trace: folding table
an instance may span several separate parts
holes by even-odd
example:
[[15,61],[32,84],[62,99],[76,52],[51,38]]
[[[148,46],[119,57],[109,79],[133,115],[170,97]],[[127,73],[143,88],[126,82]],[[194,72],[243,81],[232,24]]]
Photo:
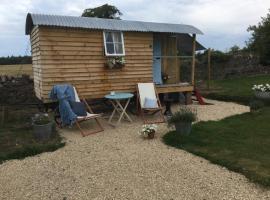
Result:
[[[113,95],[111,94],[105,95],[105,98],[109,100],[112,104],[114,108],[114,109],[109,119],[108,123],[114,126],[118,126],[122,119],[122,118],[126,117],[127,120],[131,122],[132,122],[132,120],[127,113],[126,110],[130,101],[130,100],[134,95],[131,93],[116,93]],[[112,120],[113,118],[116,113],[120,114],[119,115],[119,117],[115,125],[114,123],[113,125]]]

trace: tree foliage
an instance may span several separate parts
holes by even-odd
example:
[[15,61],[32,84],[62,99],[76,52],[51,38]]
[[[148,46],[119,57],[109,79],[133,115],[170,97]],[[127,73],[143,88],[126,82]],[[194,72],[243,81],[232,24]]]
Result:
[[262,64],[270,64],[270,9],[269,12],[266,17],[262,17],[262,20],[256,25],[249,26],[248,31],[249,32],[251,32],[251,37],[247,43],[249,49],[253,51],[259,55],[260,56],[260,60]]
[[32,63],[32,59],[31,56],[10,56],[6,57],[0,57],[0,65],[18,64],[30,64]]
[[106,4],[103,5],[95,8],[91,8],[85,9],[83,13],[82,12],[82,17],[96,17],[101,18],[116,19],[120,19],[120,17],[122,14],[118,8],[112,5]]

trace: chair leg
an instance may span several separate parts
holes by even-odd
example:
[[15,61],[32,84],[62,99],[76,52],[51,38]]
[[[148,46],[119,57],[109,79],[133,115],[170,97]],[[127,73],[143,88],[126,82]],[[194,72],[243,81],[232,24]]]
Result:
[[143,121],[144,124],[148,124],[159,123],[164,123],[165,122],[165,118],[162,112],[162,110],[160,110],[158,111],[159,115],[160,115],[159,120],[152,120],[154,121],[150,120],[146,120],[145,117],[145,115],[142,109],[141,110],[141,114]]
[[83,137],[93,134],[104,131],[104,130],[101,124],[97,118],[94,118],[95,122],[96,121],[99,128],[97,130],[91,131],[86,131],[88,132],[83,131],[83,130],[80,125],[79,122],[80,121],[77,121],[75,122],[77,126],[81,133],[81,134]]

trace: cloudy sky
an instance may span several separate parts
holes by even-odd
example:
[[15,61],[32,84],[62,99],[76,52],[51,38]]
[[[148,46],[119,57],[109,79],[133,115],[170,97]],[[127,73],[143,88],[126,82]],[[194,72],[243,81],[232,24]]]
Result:
[[80,16],[82,12],[85,8],[94,7],[107,3],[114,5],[120,9],[123,14],[122,19],[131,20],[137,20],[158,22],[179,23],[190,24],[196,26],[204,32],[204,36],[199,36],[198,40],[206,47],[222,50],[226,50],[235,44],[242,47],[249,38],[249,34],[246,30],[250,24],[256,24],[260,21],[261,16],[265,16],[270,6],[270,0],[154,0],[116,0],[112,1],[94,0],[0,0],[0,56],[19,55],[29,54],[29,36],[25,36],[24,30],[26,14],[29,12],[36,13],[65,15]]

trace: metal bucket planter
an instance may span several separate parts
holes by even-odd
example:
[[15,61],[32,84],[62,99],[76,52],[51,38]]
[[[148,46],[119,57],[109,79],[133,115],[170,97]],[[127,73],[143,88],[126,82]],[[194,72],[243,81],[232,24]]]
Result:
[[255,97],[262,100],[270,100],[270,92],[255,91]]
[[192,122],[178,122],[173,125],[175,125],[176,133],[182,135],[189,135],[191,131],[192,126]]
[[40,125],[34,124],[33,125],[33,130],[35,138],[39,140],[47,140],[51,137],[53,128],[52,127],[53,123],[51,122],[50,122],[47,124]]

